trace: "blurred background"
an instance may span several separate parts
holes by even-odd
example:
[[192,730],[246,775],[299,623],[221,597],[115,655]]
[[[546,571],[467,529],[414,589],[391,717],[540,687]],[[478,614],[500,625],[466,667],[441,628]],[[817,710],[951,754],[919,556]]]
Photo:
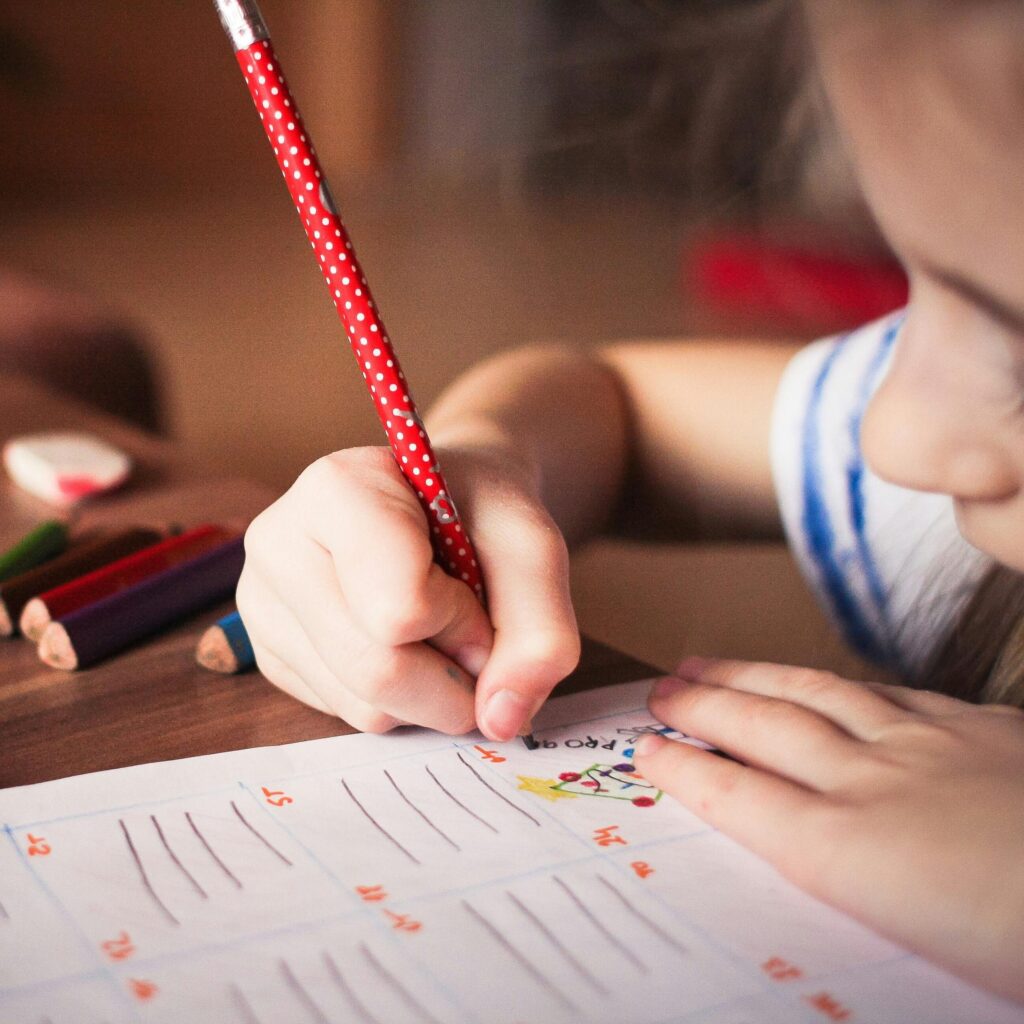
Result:
[[[421,408],[467,364],[510,346],[553,338],[585,346],[625,337],[728,335],[809,338],[867,319],[899,304],[903,282],[875,236],[806,64],[801,34],[787,3],[741,0],[261,0],[264,14]],[[382,442],[378,426],[210,0],[1,0],[0,5],[0,238],[0,372],[20,371],[173,439],[211,475],[253,478],[282,491],[308,462],[336,448]],[[771,547],[699,550],[602,542],[576,557],[580,622],[593,634],[664,665],[686,649],[848,666],[783,553]]]

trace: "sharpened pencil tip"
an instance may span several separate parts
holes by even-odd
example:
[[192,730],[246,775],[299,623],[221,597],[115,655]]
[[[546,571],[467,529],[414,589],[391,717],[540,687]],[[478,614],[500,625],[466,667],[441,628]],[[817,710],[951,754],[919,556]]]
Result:
[[38,654],[41,660],[51,667],[69,671],[75,670],[78,666],[78,659],[70,638],[67,632],[59,622],[51,622],[46,628],[39,643]]
[[32,641],[38,643],[51,619],[45,603],[37,598],[33,598],[26,605],[22,612],[19,625],[22,635]]
[[208,670],[223,674],[232,674],[238,671],[238,661],[222,628],[218,625],[213,625],[206,630],[199,641],[196,652],[196,659],[197,663]]

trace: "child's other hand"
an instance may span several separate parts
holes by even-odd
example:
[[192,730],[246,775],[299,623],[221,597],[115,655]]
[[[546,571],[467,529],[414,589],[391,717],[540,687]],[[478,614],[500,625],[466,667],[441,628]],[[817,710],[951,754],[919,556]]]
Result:
[[643,774],[703,818],[771,862],[793,882],[899,942],[971,980],[1018,999],[1024,999],[1024,714],[1006,706],[974,706],[936,693],[848,681],[826,673],[771,665],[688,659],[673,677],[657,683],[650,699],[651,712],[668,725],[708,741],[745,763],[739,764],[691,746],[651,737],[636,760]]
[[579,637],[569,595],[567,550],[563,538],[535,495],[530,474],[518,468],[496,469],[502,460],[486,453],[441,452],[448,480],[458,498],[484,574],[490,617],[465,584],[448,576],[434,561],[426,517],[386,447],[339,451],[312,464],[283,496],[254,520],[246,535],[246,561],[237,592],[239,610],[252,639],[260,670],[277,686],[311,706],[339,716],[363,731],[382,732],[405,722],[459,735],[479,725],[492,740],[509,740],[525,727],[556,683],[574,668],[579,655]]

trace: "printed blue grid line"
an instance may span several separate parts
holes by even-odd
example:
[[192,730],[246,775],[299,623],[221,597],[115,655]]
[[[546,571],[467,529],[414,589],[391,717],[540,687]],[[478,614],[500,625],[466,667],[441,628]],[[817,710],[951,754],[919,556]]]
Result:
[[132,1004],[119,982],[119,978],[108,963],[103,960],[98,951],[81,930],[73,916],[62,901],[58,899],[44,879],[29,864],[25,853],[17,842],[10,826],[4,825],[4,831],[24,869],[30,876],[49,902],[53,905],[67,922],[70,929],[86,952],[88,957],[96,963],[99,973],[109,981],[117,999],[121,1002],[133,1020],[140,1021],[136,1007]]

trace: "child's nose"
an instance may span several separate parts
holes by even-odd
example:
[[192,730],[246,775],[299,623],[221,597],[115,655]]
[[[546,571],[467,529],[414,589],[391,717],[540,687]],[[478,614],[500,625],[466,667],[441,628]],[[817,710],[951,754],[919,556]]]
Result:
[[964,400],[964,396],[920,387],[916,381],[907,381],[896,366],[874,397],[863,420],[861,441],[866,461],[876,474],[891,482],[913,490],[943,493],[964,501],[990,501],[1004,499],[1016,493],[1020,485],[1014,464],[1002,449],[997,437],[986,430],[984,412]]

